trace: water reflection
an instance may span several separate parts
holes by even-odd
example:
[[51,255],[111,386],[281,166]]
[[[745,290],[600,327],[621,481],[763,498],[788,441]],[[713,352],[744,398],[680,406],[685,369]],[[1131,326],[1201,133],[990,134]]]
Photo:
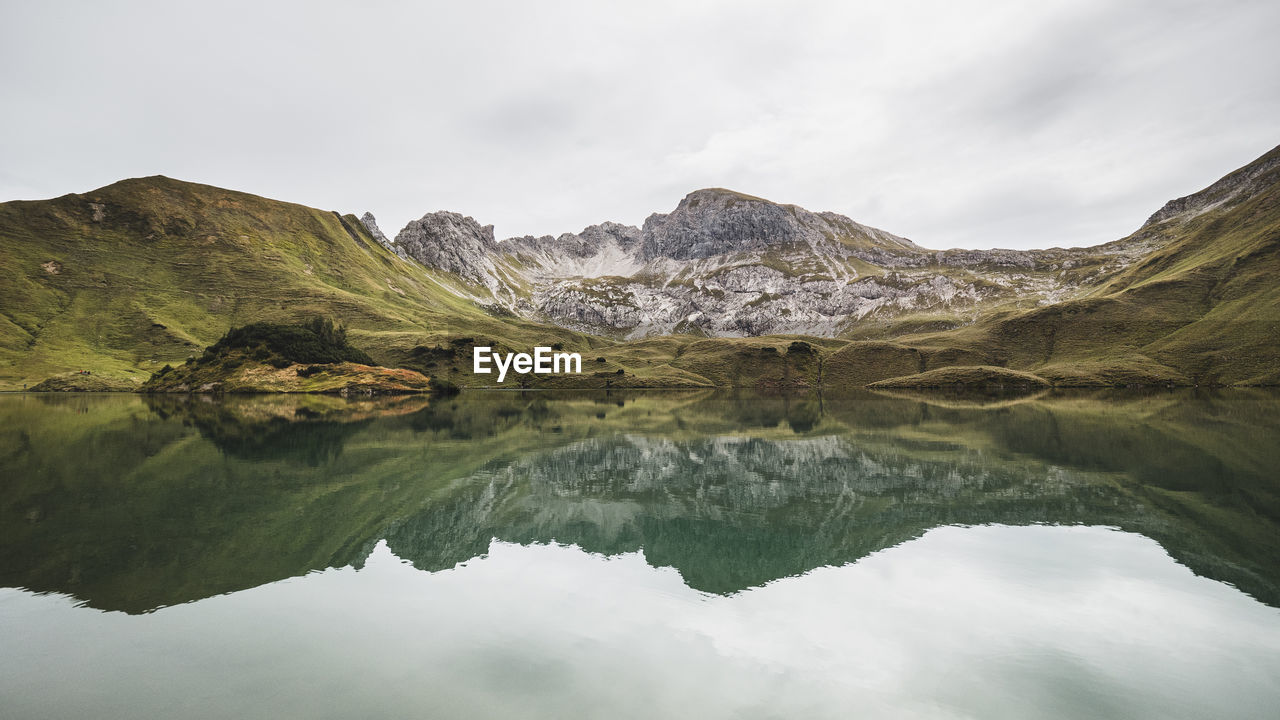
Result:
[[226,454],[250,460],[272,460],[293,459],[314,467],[331,462],[340,454],[345,440],[377,417],[386,417],[420,411],[428,406],[428,399],[417,396],[351,400],[337,396],[315,395],[196,396],[148,395],[142,399],[161,419],[175,418],[194,427]]
[[638,552],[606,557],[563,546],[494,542],[486,555],[444,572],[422,573],[405,564],[380,542],[361,569],[333,569],[139,617],[87,612],[67,600],[0,591],[0,609],[25,620],[5,629],[13,651],[0,655],[0,704],[15,717],[465,717],[469,718],[848,717],[851,710],[874,717],[1063,718],[1270,717],[1280,675],[1280,613],[1171,562],[1157,544],[1141,536],[1097,527],[945,527],[853,565],[821,569],[728,596],[697,594],[672,569],[652,568]]
[[362,567],[378,543],[420,570],[441,571],[490,552],[493,539],[516,544],[558,543],[609,556],[637,554],[653,567],[673,567],[686,587],[727,596],[826,566],[844,565],[947,525],[1107,525],[1151,538],[1200,576],[1233,584],[1263,602],[1280,607],[1280,485],[1273,470],[1280,461],[1280,398],[1259,390],[1215,393],[1070,393],[1020,399],[906,398],[864,393],[841,397],[766,397],[742,393],[466,393],[455,398],[349,402],[338,398],[287,397],[207,399],[12,396],[0,398],[0,464],[7,479],[0,491],[0,585],[66,594],[92,607],[136,613],[257,586],[327,568]]

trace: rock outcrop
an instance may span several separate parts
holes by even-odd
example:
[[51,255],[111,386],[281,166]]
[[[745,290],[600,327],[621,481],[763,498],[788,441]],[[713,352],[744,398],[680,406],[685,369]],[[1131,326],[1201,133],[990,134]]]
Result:
[[642,267],[637,251],[641,242],[641,231],[637,228],[610,222],[587,227],[579,234],[566,233],[554,238],[550,236],[534,237],[528,236],[508,239],[499,244],[499,252],[515,258],[538,275],[552,278],[575,277],[593,278],[608,276],[630,276]]
[[1267,187],[1274,185],[1280,175],[1280,146],[1250,164],[1227,175],[1203,190],[1168,202],[1148,219],[1144,227],[1155,225],[1173,219],[1184,222],[1215,208],[1232,205],[1245,200]]
[[376,241],[388,249],[394,252],[400,257],[404,259],[409,259],[408,255],[381,231],[374,216],[369,212],[365,212],[360,218],[361,223]]
[[1148,248],[1120,244],[1090,249],[928,251],[907,239],[830,212],[819,213],[723,189],[704,189],[688,194],[671,213],[651,215],[640,228],[613,223],[593,225],[576,234],[494,240],[492,228],[455,213],[437,212],[410,223],[397,237],[393,247],[425,265],[454,275],[477,301],[524,317],[585,331],[634,338],[677,332],[724,336],[775,334],[839,335],[860,325],[887,325],[907,316],[930,315],[935,330],[971,322],[979,309],[1013,301],[1056,302],[1126,266]]
[[403,249],[408,256],[427,266],[455,274],[467,281],[483,286],[494,292],[501,286],[495,265],[490,256],[496,251],[493,225],[482,226],[471,217],[448,211],[440,211],[424,215],[421,219],[409,222],[396,236],[395,245]]
[[880,231],[874,231],[833,213],[819,215],[794,205],[781,205],[759,198],[723,189],[705,189],[689,193],[670,214],[652,214],[644,223],[641,257],[646,260],[663,257],[678,260],[702,259],[725,254],[756,251],[793,245],[805,245],[827,255],[848,255],[840,246],[839,239],[864,239],[881,250],[899,250],[912,254],[921,250],[908,240]]

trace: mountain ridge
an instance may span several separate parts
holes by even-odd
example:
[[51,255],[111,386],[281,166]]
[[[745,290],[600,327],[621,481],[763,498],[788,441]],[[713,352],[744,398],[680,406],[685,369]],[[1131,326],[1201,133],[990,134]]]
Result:
[[758,385],[770,387],[853,386],[955,366],[988,366],[1036,374],[1052,384],[1280,384],[1280,169],[1278,148],[1195,194],[1173,201],[1130,236],[1091,248],[938,252],[832,213],[818,213],[721,189],[695,190],[670,213],[652,215],[641,228],[608,222],[558,236],[494,239],[492,227],[453,212],[430,213],[389,240],[370,213],[359,217],[158,176],[125,180],[93,191],[46,200],[0,203],[0,383],[11,388],[84,369],[136,385],[165,363],[180,363],[236,325],[327,315],[351,328],[352,339],[382,365],[412,369],[468,387],[486,383],[468,372],[470,347],[487,344],[507,352],[556,343],[598,361],[582,376],[528,378],[526,384],[561,387]]
[[887,323],[922,315],[948,315],[951,328],[972,322],[976,313],[1017,301],[1057,302],[1114,274],[1153,249],[1152,243],[1127,239],[1085,248],[1033,250],[929,250],[910,240],[831,212],[815,212],[720,188],[708,188],[688,193],[671,213],[652,213],[641,227],[604,223],[557,236],[519,237],[493,242],[491,227],[458,215],[453,223],[440,221],[446,212],[429,213],[407,225],[390,246],[427,266],[456,274],[467,282],[464,291],[479,303],[493,303],[523,318],[631,340],[683,331],[726,338],[791,332],[836,338],[866,324],[864,319]]

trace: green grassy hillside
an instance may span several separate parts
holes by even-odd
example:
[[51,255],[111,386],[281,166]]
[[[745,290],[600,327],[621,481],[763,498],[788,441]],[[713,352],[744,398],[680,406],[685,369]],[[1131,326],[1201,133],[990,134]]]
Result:
[[1280,154],[1278,148],[1199,193],[1172,202],[1132,236],[1099,248],[1151,248],[1142,259],[1102,277],[1091,291],[1054,304],[1011,303],[988,308],[975,317],[878,325],[852,340],[782,336],[715,338],[676,335],[624,342],[518,319],[505,311],[482,308],[462,295],[456,278],[401,259],[374,240],[355,217],[157,176],[123,181],[95,191],[48,200],[0,203],[0,389],[19,389],[58,376],[57,386],[85,384],[84,369],[103,387],[136,388],[165,364],[179,365],[222,337],[229,328],[257,322],[296,322],[310,316],[327,316],[350,328],[352,342],[382,365],[408,368],[461,387],[495,386],[494,377],[471,374],[471,348],[482,344],[507,353],[544,345],[583,354],[583,374],[574,376],[516,376],[500,387],[601,387],[746,386],[776,388],[849,387],[956,366],[988,366],[1032,373],[1056,386],[1280,384]]
[[86,194],[73,194],[50,200],[0,203],[0,389],[15,389],[63,373],[82,370],[139,384],[165,364],[179,364],[220,338],[230,327],[261,321],[289,322],[310,315],[329,316],[350,327],[354,344],[369,350],[375,361],[388,362],[397,351],[462,333],[491,335],[517,346],[556,341],[587,347],[594,341],[581,334],[492,316],[450,292],[450,280],[397,257],[374,240],[354,217],[159,176],[126,180]]
[[1167,216],[1163,210],[1137,232],[1119,242],[1142,242],[1157,248],[1142,260],[1120,271],[1087,296],[1023,312],[994,314],[964,328],[948,332],[904,336],[898,342],[923,348],[951,348],[970,352],[989,364],[1031,371],[1059,385],[1187,384],[1270,385],[1280,383],[1280,219],[1280,147],[1197,194],[1171,202],[1170,207],[1185,211]]

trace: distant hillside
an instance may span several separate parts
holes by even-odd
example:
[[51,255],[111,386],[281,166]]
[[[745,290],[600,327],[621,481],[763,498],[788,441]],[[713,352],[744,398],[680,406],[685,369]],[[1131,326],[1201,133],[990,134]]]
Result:
[[1022,313],[993,315],[959,331],[899,339],[924,345],[961,348],[995,362],[1033,371],[1059,383],[1096,379],[1112,385],[1161,378],[1175,384],[1280,384],[1280,147],[1194,195],[1172,201],[1123,242],[1156,248],[1085,295]]
[[[592,226],[577,234],[495,240],[492,227],[452,212],[433,212],[409,223],[388,246],[403,256],[458,277],[465,291],[479,303],[498,305],[518,316],[613,337],[633,339],[677,333],[721,337],[797,334],[837,337],[889,336],[912,330],[959,328],[996,309],[1021,309],[1080,295],[1143,256],[1152,246],[1138,242],[1120,242],[1092,248],[1019,251],[930,251],[906,239],[831,212],[816,212],[714,187],[689,193],[671,213],[651,215],[640,228],[611,223]],[[371,232],[381,234],[371,214],[363,218]]]
[[818,213],[720,189],[694,191],[671,214],[650,216],[642,229],[607,223],[557,237],[494,240],[492,228],[455,213],[429,213],[388,241],[369,214],[361,218],[160,177],[126,180],[86,194],[0,204],[0,389],[12,389],[87,369],[109,386],[138,386],[158,368],[198,355],[233,326],[327,316],[349,327],[353,341],[381,365],[408,368],[464,387],[492,384],[493,378],[471,374],[471,348],[482,344],[509,351],[550,344],[584,354],[584,373],[576,376],[519,376],[503,387],[669,387],[673,386],[848,387],[955,366],[1004,368],[1032,373],[1054,385],[1278,384],[1280,371],[1280,157],[1280,148],[1194,195],[1171,201],[1130,237],[1093,248],[1020,251],[936,251],[832,213]]
[[85,370],[140,383],[164,364],[179,364],[219,339],[231,326],[261,321],[291,322],[312,315],[330,316],[350,327],[353,339],[379,362],[394,362],[394,352],[461,333],[488,335],[523,346],[532,338],[589,345],[581,334],[491,316],[451,288],[455,280],[398,257],[374,239],[356,217],[158,176],[122,181],[95,191],[46,200],[0,203],[0,387],[20,387],[63,372]]

